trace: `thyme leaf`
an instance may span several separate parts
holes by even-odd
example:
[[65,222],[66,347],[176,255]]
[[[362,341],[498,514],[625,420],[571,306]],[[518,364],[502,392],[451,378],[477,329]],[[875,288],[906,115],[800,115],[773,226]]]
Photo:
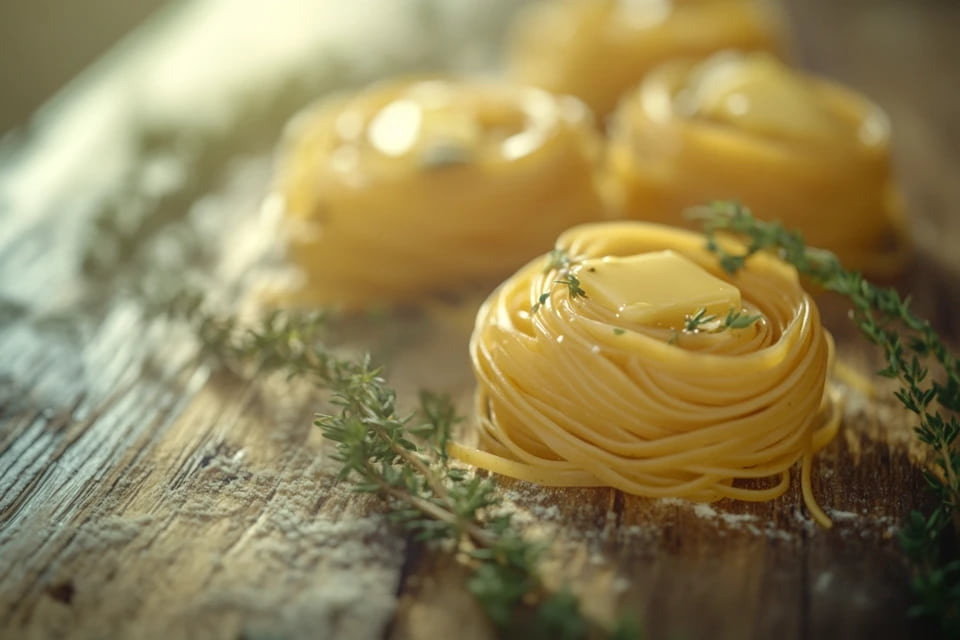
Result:
[[743,329],[751,326],[763,317],[759,314],[751,314],[741,311],[737,311],[731,308],[728,312],[724,320],[724,327],[732,329]]
[[578,277],[571,273],[567,273],[566,277],[556,280],[554,284],[558,284],[567,286],[570,298],[573,299],[580,297],[587,298],[587,293],[582,289],[580,281]]
[[546,267],[545,272],[549,272],[550,270],[565,271],[569,269],[573,264],[569,255],[565,250],[559,248],[555,248],[548,253],[548,266]]
[[[558,272],[558,278],[554,280],[553,285],[562,285],[567,287],[569,299],[587,298],[588,294],[581,286],[580,279],[571,271],[577,264],[564,249],[556,248],[549,252],[547,265],[544,270],[544,274],[554,270]],[[552,286],[550,290],[540,294],[537,301],[531,308],[530,313],[534,314],[549,301],[552,295]]]
[[749,314],[743,311],[738,311],[733,308],[729,309],[725,317],[721,320],[716,314],[708,314],[705,308],[699,308],[696,312],[684,316],[683,333],[694,333],[707,332],[716,333],[728,329],[744,329],[751,326],[763,317],[759,314]]
[[711,314],[707,314],[705,308],[699,308],[694,314],[685,316],[683,331],[693,333],[698,332],[703,326],[713,322],[716,320],[716,316]]

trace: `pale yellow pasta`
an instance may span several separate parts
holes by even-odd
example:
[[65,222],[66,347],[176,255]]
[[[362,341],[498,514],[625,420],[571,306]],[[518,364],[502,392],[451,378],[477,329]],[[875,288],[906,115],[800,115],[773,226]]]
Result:
[[606,194],[613,208],[623,217],[682,225],[684,208],[714,200],[736,199],[766,219],[780,220],[789,228],[801,230],[808,244],[834,251],[848,268],[862,270],[875,278],[893,276],[904,266],[909,246],[901,199],[891,174],[888,121],[880,109],[865,98],[834,83],[789,68],[768,55],[723,53],[701,62],[671,62],[650,73],[637,90],[624,99],[613,119],[606,161]]
[[400,80],[372,87],[353,95],[326,100],[299,116],[290,126],[280,162],[277,188],[287,216],[290,255],[306,276],[297,300],[356,308],[412,301],[438,291],[459,290],[470,284],[493,285],[530,258],[564,229],[576,223],[601,219],[603,208],[595,183],[601,143],[588,110],[575,98],[553,96],[541,90],[486,81]]
[[518,80],[556,92],[578,95],[601,117],[611,112],[623,93],[631,89],[657,64],[676,58],[701,57],[725,48],[779,52],[782,48],[774,18],[762,3],[752,0],[559,0],[535,5],[518,20],[511,39],[509,62],[510,74]]
[[[788,490],[791,469],[799,465],[804,499],[815,519],[829,527],[829,520],[813,499],[810,474],[812,456],[836,435],[840,416],[825,390],[833,349],[831,337],[821,324],[817,306],[801,287],[795,271],[769,255],[756,255],[735,277],[723,273],[705,247],[702,235],[658,225],[633,222],[611,222],[578,226],[560,236],[556,247],[572,260],[570,268],[557,270],[556,254],[535,259],[502,284],[480,308],[470,346],[477,381],[476,406],[480,448],[455,444],[451,451],[464,461],[502,474],[542,484],[566,486],[611,486],[636,495],[710,501],[725,498],[754,501],[772,500]],[[702,291],[731,300],[730,312],[760,317],[744,328],[722,327],[724,315],[689,332],[685,328],[696,307],[676,319],[637,322],[627,317],[642,300],[625,299],[619,306],[590,292],[598,271],[618,262],[641,266],[623,286],[661,293],[674,287],[680,300]],[[573,274],[586,296],[575,296],[566,283]],[[675,262],[691,274],[656,271]],[[545,291],[551,296],[538,305]]]

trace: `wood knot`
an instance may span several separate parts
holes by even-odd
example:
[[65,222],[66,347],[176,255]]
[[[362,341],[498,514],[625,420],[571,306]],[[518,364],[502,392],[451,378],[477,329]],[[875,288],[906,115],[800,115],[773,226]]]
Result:
[[68,605],[72,604],[72,601],[76,590],[71,580],[69,580],[49,586],[45,592],[53,599]]

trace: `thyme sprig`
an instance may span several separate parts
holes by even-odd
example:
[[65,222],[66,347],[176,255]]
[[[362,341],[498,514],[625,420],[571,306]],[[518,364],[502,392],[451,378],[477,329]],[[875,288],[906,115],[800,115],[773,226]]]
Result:
[[[718,202],[691,211],[689,216],[701,222],[706,233],[708,249],[715,253],[724,269],[732,273],[743,267],[752,255],[761,251],[772,251],[821,288],[845,296],[852,305],[852,319],[864,337],[883,350],[887,365],[877,374],[900,381],[895,396],[916,418],[915,435],[928,448],[932,459],[931,467],[922,473],[937,502],[931,513],[912,512],[900,531],[901,545],[913,566],[912,589],[916,599],[909,615],[935,620],[942,631],[951,637],[960,636],[960,557],[957,552],[955,535],[960,512],[960,455],[955,445],[960,429],[957,412],[960,407],[960,369],[957,358],[947,347],[929,322],[920,318],[912,311],[909,298],[901,298],[895,289],[878,287],[865,280],[859,272],[845,270],[832,252],[806,247],[800,233],[786,230],[780,223],[756,220],[747,208],[735,203]],[[748,242],[744,253],[730,253],[719,238],[720,233],[734,234]],[[940,370],[931,375],[930,364]]]
[[244,377],[261,372],[281,371],[289,377],[306,377],[308,381],[328,387],[346,374],[348,362],[335,359],[324,341],[328,335],[331,313],[325,310],[271,310],[252,323],[245,323],[235,316],[211,312],[206,306],[204,294],[193,290],[185,290],[145,303],[145,310],[148,315],[161,315],[188,325],[199,342],[201,356],[218,366]]
[[723,323],[723,328],[734,329],[744,329],[751,326],[762,318],[762,314],[751,314],[731,308],[725,317]]
[[[706,308],[701,307],[693,313],[684,316],[682,332],[692,334],[707,332],[708,333],[718,333],[725,330],[748,328],[763,317],[759,314],[751,314],[731,308],[722,319],[715,314],[708,314]],[[679,339],[680,332],[674,330],[671,339],[671,343],[676,343]]]
[[582,616],[577,600],[566,592],[548,593],[536,569],[544,548],[525,539],[516,529],[511,513],[504,511],[493,481],[451,464],[445,453],[451,427],[459,420],[448,397],[421,393],[419,409],[405,416],[397,413],[395,392],[387,386],[379,371],[370,367],[368,361],[338,388],[333,400],[340,412],[320,414],[315,422],[326,438],[338,444],[333,458],[342,464],[337,478],[352,480],[355,490],[383,495],[391,502],[391,518],[417,541],[437,544],[466,558],[472,572],[467,585],[493,622],[500,628],[516,632],[522,627],[543,637],[587,638],[608,636],[609,631]]
[[471,572],[467,585],[493,623],[502,630],[538,638],[616,638],[622,640],[640,637],[635,625],[625,620],[611,629],[583,615],[577,598],[566,590],[550,591],[545,587],[538,568],[545,547],[525,538],[503,506],[494,481],[452,463],[446,452],[452,428],[461,420],[448,396],[422,391],[416,409],[404,414],[397,408],[397,396],[369,356],[342,357],[324,341],[329,337],[329,314],[312,312],[271,312],[250,326],[232,317],[208,312],[200,295],[183,294],[160,305],[172,317],[189,323],[201,343],[202,352],[237,374],[260,374],[278,372],[309,381],[332,393],[331,403],[337,410],[318,414],[314,423],[337,449],[331,456],[339,465],[336,479],[352,483],[353,490],[381,495],[389,504],[388,516],[414,541],[439,547],[466,561]]
[[577,262],[571,258],[564,249],[555,248],[548,255],[548,263],[544,270],[544,274],[556,269],[558,277],[554,280],[550,289],[540,294],[537,301],[531,306],[530,314],[535,313],[550,301],[555,285],[562,285],[567,287],[569,299],[588,298],[587,292],[582,287],[579,279],[572,269],[576,266]]
[[700,308],[695,313],[685,316],[683,330],[686,332],[697,332],[706,326],[708,326],[716,320],[716,315],[712,314],[707,314],[706,308]]

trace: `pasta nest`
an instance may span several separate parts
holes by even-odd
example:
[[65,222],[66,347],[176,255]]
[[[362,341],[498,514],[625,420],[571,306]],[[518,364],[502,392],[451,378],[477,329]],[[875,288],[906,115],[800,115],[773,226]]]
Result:
[[649,71],[662,62],[677,58],[702,57],[722,49],[760,50],[777,53],[784,50],[776,19],[761,3],[753,0],[566,0],[534,5],[519,17],[510,35],[509,74],[521,82],[580,97],[601,117],[613,111],[622,94],[633,88]]
[[[479,311],[469,348],[477,381],[475,401],[480,448],[456,444],[451,449],[458,458],[498,473],[541,484],[563,486],[611,486],[635,495],[710,501],[727,498],[760,502],[778,497],[790,486],[790,470],[800,463],[804,498],[813,515],[827,526],[830,522],[813,499],[810,476],[811,457],[836,435],[840,413],[825,388],[833,352],[832,338],[822,325],[816,305],[800,285],[795,270],[768,254],[756,254],[736,276],[722,272],[699,234],[658,225],[627,221],[582,225],[561,235],[556,245],[571,261],[565,271],[552,265],[550,255],[533,260],[495,290]],[[740,290],[745,311],[760,316],[752,325],[739,329],[687,332],[682,327],[652,326],[626,322],[590,295],[574,296],[557,280],[577,271],[577,264],[587,259],[642,254],[669,249]],[[540,304],[543,291],[551,292],[549,300]]]
[[891,128],[884,112],[866,98],[835,83],[794,70],[764,54],[721,53],[703,62],[675,61],[657,68],[622,102],[613,118],[605,164],[605,190],[612,208],[622,217],[683,225],[680,214],[685,208],[713,200],[736,199],[765,217],[802,231],[808,244],[834,251],[846,266],[884,279],[901,272],[910,251],[902,197],[892,177],[889,148]]
[[308,302],[363,307],[409,301],[437,291],[458,290],[471,283],[493,286],[570,225],[602,219],[604,210],[595,182],[602,145],[589,111],[575,98],[554,96],[537,89],[484,81],[422,79],[393,81],[371,87],[358,93],[327,99],[303,113],[289,125],[279,164],[277,190],[283,202],[291,256],[306,278],[297,298]]

